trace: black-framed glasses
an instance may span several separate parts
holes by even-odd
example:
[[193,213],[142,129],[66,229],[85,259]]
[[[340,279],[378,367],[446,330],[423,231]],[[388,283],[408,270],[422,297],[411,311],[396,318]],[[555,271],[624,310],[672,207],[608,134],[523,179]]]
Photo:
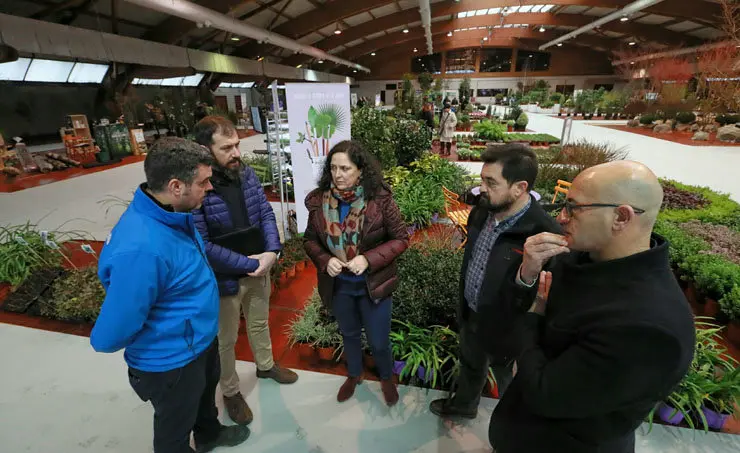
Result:
[[[624,204],[593,203],[585,204],[581,204],[575,203],[571,201],[564,201],[556,204],[552,206],[556,209],[565,209],[566,213],[569,217],[572,217],[574,211],[578,209],[589,208],[593,208],[610,207],[615,208],[626,205]],[[639,215],[645,212],[645,210],[630,205],[635,213]]]

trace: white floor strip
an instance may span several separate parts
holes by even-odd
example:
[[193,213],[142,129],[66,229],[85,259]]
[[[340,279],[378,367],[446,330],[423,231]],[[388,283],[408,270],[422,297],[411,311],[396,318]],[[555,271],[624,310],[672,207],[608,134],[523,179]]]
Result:
[[[129,386],[122,354],[98,354],[91,349],[87,338],[0,324],[0,361],[3,365],[0,381],[0,436],[3,453],[115,453],[151,452],[152,410],[149,404],[140,401]],[[428,402],[441,396],[441,392],[401,386],[399,405],[390,409],[384,404],[378,382],[367,382],[360,386],[354,398],[343,404],[336,403],[336,393],[344,378],[338,376],[302,371],[296,385],[281,386],[271,381],[256,380],[254,363],[239,362],[237,367],[242,379],[242,391],[255,413],[251,438],[240,447],[216,450],[225,453],[375,453],[379,452],[398,453],[484,453],[490,451],[487,436],[488,423],[495,401],[484,397],[477,420],[461,423],[444,422],[428,411]],[[700,452],[735,453],[740,450],[740,436],[711,433],[707,434],[656,425],[649,435],[639,434],[637,452],[696,453]]]

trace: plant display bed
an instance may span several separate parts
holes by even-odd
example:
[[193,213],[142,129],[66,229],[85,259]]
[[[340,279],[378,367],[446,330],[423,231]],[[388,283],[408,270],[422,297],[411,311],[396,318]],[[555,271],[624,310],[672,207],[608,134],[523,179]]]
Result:
[[570,118],[576,121],[608,121],[623,122],[628,120],[628,117],[620,118],[611,118],[607,119],[606,117],[602,116],[594,116],[588,119],[585,118],[581,115],[577,116],[573,115],[567,116],[567,114],[560,115],[554,114],[556,115],[548,115],[551,117],[562,119]]
[[596,126],[637,134],[684,145],[691,146],[710,146],[733,147],[740,147],[740,143],[730,143],[717,140],[716,133],[711,133],[708,141],[703,141],[691,140],[695,132],[679,132],[675,130],[669,133],[655,133],[652,128],[637,126],[639,127],[631,127],[624,125],[613,125],[597,124]]
[[106,170],[144,161],[146,156],[129,156],[123,158],[120,162],[91,168],[72,168],[65,170],[56,171],[45,174],[38,173],[30,174],[25,174],[15,177],[10,177],[0,173],[0,193],[10,193],[44,185]]
[[534,133],[536,134],[516,133],[509,133],[504,136],[504,142],[508,143],[511,142],[518,142],[527,143],[533,146],[548,146],[548,145],[560,143],[560,139],[549,134],[542,134]]

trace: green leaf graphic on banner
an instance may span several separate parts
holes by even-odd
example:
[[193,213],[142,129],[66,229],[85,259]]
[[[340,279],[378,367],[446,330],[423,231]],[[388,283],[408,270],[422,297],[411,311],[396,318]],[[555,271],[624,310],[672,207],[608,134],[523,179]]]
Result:
[[318,115],[317,111],[316,110],[313,106],[311,106],[308,112],[308,121],[312,129],[316,129],[316,119]]

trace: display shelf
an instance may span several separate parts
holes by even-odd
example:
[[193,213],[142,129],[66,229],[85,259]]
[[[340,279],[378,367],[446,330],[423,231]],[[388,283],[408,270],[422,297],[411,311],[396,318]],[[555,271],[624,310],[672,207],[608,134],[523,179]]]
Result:
[[289,145],[284,145],[281,151],[280,141],[290,141],[288,118],[287,112],[282,112],[277,120],[273,112],[268,112],[266,133],[267,137],[265,141],[267,145],[268,157],[273,185],[279,188],[280,180],[280,163],[282,159],[284,169],[291,164],[291,154]]

